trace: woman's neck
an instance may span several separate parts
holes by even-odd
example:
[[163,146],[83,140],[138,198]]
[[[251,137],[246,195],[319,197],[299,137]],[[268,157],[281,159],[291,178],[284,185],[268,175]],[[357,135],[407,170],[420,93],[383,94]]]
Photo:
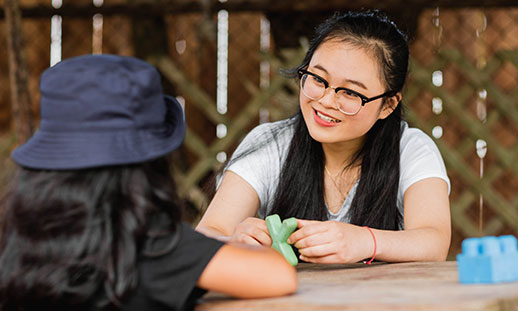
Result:
[[356,139],[356,140],[338,143],[322,143],[322,146],[325,157],[325,164],[328,170],[332,172],[336,173],[343,170],[346,166],[350,165],[358,151],[359,151],[362,145],[363,145],[364,139]]

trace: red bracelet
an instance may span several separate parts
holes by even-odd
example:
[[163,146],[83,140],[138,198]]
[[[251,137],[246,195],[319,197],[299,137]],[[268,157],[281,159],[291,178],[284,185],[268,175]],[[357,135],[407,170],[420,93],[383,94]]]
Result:
[[373,238],[374,244],[374,251],[372,257],[369,261],[364,261],[365,264],[370,265],[374,259],[376,254],[377,246],[376,239],[374,234],[372,230],[367,226],[363,226],[368,229],[371,234]]

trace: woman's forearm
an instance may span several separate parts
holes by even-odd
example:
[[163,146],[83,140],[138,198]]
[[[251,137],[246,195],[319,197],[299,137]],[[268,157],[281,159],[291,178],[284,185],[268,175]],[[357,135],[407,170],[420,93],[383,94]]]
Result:
[[380,230],[374,229],[372,230],[375,236],[377,247],[375,259],[382,261],[391,262],[422,261],[444,261],[447,256],[450,244],[450,233],[442,231],[432,227],[427,227],[398,231]]
[[207,226],[199,225],[194,229],[199,232],[204,234],[205,235],[221,241],[226,242],[230,241],[231,236],[224,233],[223,231],[216,228],[211,227]]

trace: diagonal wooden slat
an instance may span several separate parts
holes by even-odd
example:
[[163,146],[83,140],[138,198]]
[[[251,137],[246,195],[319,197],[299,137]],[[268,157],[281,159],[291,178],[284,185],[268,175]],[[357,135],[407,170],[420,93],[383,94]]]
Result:
[[156,66],[164,76],[167,79],[173,84],[179,87],[182,93],[191,99],[191,103],[204,112],[209,119],[215,124],[229,124],[230,120],[225,116],[219,113],[216,108],[216,105],[212,98],[203,90],[189,80],[173,62],[169,56],[156,56],[149,59],[147,61]]
[[[511,227],[518,231],[518,210],[505,200],[498,194],[493,191],[482,181],[471,170],[458,155],[454,152],[441,140],[435,140],[436,143],[447,165],[457,171],[459,175],[473,191],[480,193],[489,201],[494,211],[498,213]],[[426,133],[431,133],[431,128],[410,110],[408,114],[409,119],[419,124],[422,124],[422,128]]]
[[467,79],[472,85],[475,90],[486,89],[488,93],[488,97],[493,97],[497,106],[502,112],[504,114],[511,118],[518,125],[518,111],[514,104],[518,99],[516,98],[510,98],[507,96],[494,85],[491,80],[491,75],[495,70],[501,66],[501,61],[497,58],[493,58],[488,61],[488,65],[483,70],[479,70],[473,65],[457,50],[445,50],[440,53],[441,57],[448,59],[456,64],[458,68],[462,71]]
[[202,139],[188,126],[187,127],[186,135],[184,143],[189,149],[190,150],[196,153],[199,157],[203,157],[206,156],[209,151]]
[[465,216],[464,211],[466,209],[476,200],[476,196],[470,191],[464,191],[462,195],[455,201],[451,203],[451,209],[450,207],[452,221],[452,225],[456,228],[463,232],[465,236],[476,236],[480,235],[478,228]]
[[457,92],[456,96],[454,96],[442,88],[436,87],[432,84],[429,78],[430,74],[427,70],[415,64],[414,69],[414,75],[416,82],[417,82],[424,86],[436,96],[440,97],[445,104],[444,109],[451,111],[468,130],[474,139],[483,139],[487,142],[488,146],[496,155],[499,160],[509,169],[518,173],[518,167],[515,162],[512,152],[507,150],[492,139],[492,135],[484,125],[478,120],[469,114],[466,113],[461,105],[473,91],[469,86],[465,85]]
[[508,61],[512,63],[517,69],[518,67],[518,53],[514,50],[501,50],[495,52],[495,56],[504,61]]
[[484,235],[499,235],[499,234],[504,226],[504,225],[501,219],[497,217],[493,217],[489,222],[484,229]]
[[[501,221],[493,221],[499,219],[498,217],[494,217],[491,221],[482,228],[482,232],[480,232],[478,225],[474,225],[465,215],[465,211],[480,197],[471,190],[465,190],[462,194],[456,201],[452,202],[451,206],[452,220],[453,225],[460,230],[467,236],[480,236],[496,234],[503,225]],[[503,171],[500,167],[494,166],[484,174],[483,180],[489,188],[491,183],[500,177]],[[485,205],[485,209],[489,208]]]
[[[452,218],[452,225],[463,233],[467,237],[471,237],[491,235],[498,235],[503,226],[503,223],[499,217],[494,217],[484,225],[482,232],[480,232],[478,226],[473,224],[472,221],[465,216],[464,211],[472,205],[476,201],[478,201],[478,197],[473,192],[468,190],[469,191],[464,191],[460,197],[458,197],[456,201],[452,202],[451,210]],[[492,181],[501,175],[499,174],[493,174],[493,176],[489,177]],[[485,206],[486,211],[489,206]]]

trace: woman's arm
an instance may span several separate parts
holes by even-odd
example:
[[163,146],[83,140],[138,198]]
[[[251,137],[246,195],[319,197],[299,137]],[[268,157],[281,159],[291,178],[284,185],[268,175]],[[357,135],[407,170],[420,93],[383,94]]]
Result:
[[442,261],[446,259],[451,241],[451,226],[450,209],[448,193],[448,187],[445,181],[439,178],[428,178],[415,183],[409,187],[405,193],[404,200],[404,209],[405,231],[391,231],[379,232],[379,259],[385,261]]
[[228,244],[221,247],[206,267],[199,279],[197,285],[202,288],[223,293],[240,298],[256,298],[286,295],[295,292],[297,288],[297,280],[295,268],[288,263],[278,252],[270,248]]
[[238,175],[231,171],[226,171],[220,186],[209,206],[196,228],[196,230],[207,235],[221,240],[228,241],[228,240],[250,244],[254,244],[271,245],[271,239],[268,233],[265,221],[254,217],[260,205],[260,200],[254,188]]
[[[441,261],[446,259],[450,243],[451,233],[451,225],[447,185],[445,181],[439,178],[427,178],[415,183],[406,190],[404,198],[404,211],[405,229],[401,231],[380,230],[372,229],[376,239],[376,259],[389,262],[420,261]],[[370,258],[374,252],[374,243],[372,235],[366,228],[349,224],[332,221],[321,222],[315,221],[299,221],[299,229],[290,236],[289,241],[299,248],[303,260],[312,262],[325,263],[350,263]]]

